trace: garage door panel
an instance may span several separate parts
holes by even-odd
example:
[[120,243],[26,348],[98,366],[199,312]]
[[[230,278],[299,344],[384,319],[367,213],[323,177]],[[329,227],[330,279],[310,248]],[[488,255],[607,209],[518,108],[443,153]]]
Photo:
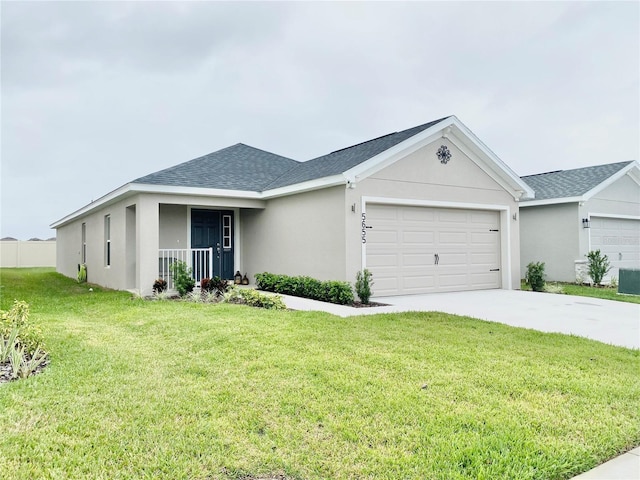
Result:
[[434,223],[435,217],[435,212],[433,209],[417,207],[405,207],[400,210],[401,214],[396,217],[407,223],[417,222],[422,223]]
[[459,245],[468,245],[468,236],[467,232],[458,232],[452,231],[446,230],[448,231],[440,231],[438,234],[438,244],[441,245],[445,244],[446,245],[456,244]]
[[489,267],[494,268],[493,266],[498,265],[500,260],[498,255],[494,252],[472,252],[469,256],[469,263],[473,266],[485,266]]
[[484,286],[483,288],[487,289],[494,288],[495,283],[500,281],[500,272],[485,272],[475,273],[471,272],[470,276],[472,284],[480,286]]
[[405,266],[405,270],[408,270],[414,266],[422,267],[426,266],[430,266],[434,264],[434,255],[416,254],[403,254],[402,257],[402,266]]
[[427,232],[410,230],[406,232],[406,230],[402,232],[402,239],[404,245],[411,244],[417,244],[426,246],[430,245],[434,245],[434,232]]
[[367,256],[367,264],[371,267],[391,267],[395,268],[398,264],[398,259],[396,254],[372,254]]
[[[367,234],[366,263],[373,275],[376,295],[386,295],[494,288],[500,288],[501,274],[488,270],[500,268],[500,232],[488,232],[499,228],[499,212],[440,208],[379,205],[370,205],[367,211],[367,223],[373,227]],[[439,257],[438,265],[434,265],[437,253]]]

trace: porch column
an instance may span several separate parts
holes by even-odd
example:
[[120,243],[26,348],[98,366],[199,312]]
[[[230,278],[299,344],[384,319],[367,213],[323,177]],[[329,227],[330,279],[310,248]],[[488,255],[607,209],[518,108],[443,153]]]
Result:
[[153,284],[158,276],[159,262],[159,202],[148,195],[140,195],[137,205],[136,219],[137,235],[136,253],[137,261],[137,283],[136,287],[142,296],[152,294]]

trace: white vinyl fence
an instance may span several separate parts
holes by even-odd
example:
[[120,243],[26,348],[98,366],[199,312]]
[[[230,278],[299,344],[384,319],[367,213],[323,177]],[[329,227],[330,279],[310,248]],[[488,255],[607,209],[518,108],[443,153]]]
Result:
[[27,267],[56,267],[56,240],[36,241],[4,240],[0,242],[0,267],[4,268]]

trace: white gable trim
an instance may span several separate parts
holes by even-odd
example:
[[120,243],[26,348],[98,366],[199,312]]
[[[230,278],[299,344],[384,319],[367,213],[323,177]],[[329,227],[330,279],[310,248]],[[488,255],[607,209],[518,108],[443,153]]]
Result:
[[524,201],[519,204],[519,208],[523,208],[535,206],[549,205],[567,203],[573,203],[584,202],[584,198],[580,196],[574,197],[569,197],[546,199],[540,200]]

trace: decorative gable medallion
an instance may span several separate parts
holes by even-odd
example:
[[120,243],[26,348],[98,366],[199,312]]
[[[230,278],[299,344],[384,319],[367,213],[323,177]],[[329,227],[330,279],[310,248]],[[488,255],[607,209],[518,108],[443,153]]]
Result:
[[447,146],[443,145],[438,149],[437,154],[437,156],[441,163],[443,164],[447,164],[451,158],[452,155]]

